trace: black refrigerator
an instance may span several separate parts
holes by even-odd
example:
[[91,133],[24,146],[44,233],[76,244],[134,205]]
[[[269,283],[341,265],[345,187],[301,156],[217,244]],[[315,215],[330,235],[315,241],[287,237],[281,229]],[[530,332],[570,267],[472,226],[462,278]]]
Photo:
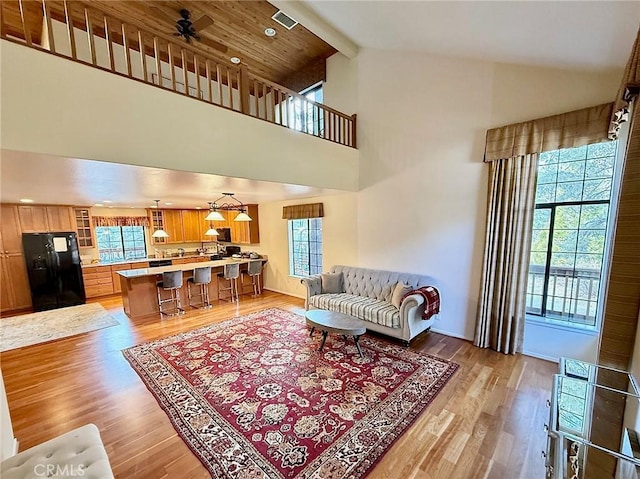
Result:
[[23,233],[22,240],[34,311],[40,311],[82,304],[86,302],[84,286],[77,240],[75,232],[62,232],[58,233]]

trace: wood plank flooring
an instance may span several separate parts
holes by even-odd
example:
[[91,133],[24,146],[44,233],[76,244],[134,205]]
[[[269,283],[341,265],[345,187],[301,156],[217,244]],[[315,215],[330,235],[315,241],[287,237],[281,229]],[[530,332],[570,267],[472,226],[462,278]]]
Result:
[[[1,353],[0,358],[15,434],[23,450],[86,423],[94,423],[99,427],[116,478],[204,478],[210,475],[177,434],[163,411],[122,355],[121,349],[269,307],[278,307],[298,313],[304,313],[303,300],[267,291],[259,298],[242,297],[239,305],[218,302],[208,311],[191,310],[181,317],[162,320],[154,317],[132,321],[124,315],[120,298],[110,297],[99,302],[119,321],[120,325],[64,339]],[[540,455],[546,443],[543,427],[548,417],[547,401],[556,364],[524,356],[509,356],[474,347],[470,342],[428,332],[413,342],[411,348],[455,361],[462,367],[416,422],[393,446],[370,474],[369,479],[408,478],[460,479],[466,478],[508,479],[536,479],[545,477],[544,462]]]

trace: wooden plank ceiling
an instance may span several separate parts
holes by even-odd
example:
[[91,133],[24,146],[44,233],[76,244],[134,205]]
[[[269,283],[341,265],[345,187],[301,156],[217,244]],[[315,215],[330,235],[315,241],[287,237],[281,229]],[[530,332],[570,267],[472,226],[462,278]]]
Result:
[[[324,78],[324,60],[336,52],[334,48],[299,24],[289,31],[270,17],[279,10],[265,0],[168,1],[142,0],[95,0],[87,1],[69,0],[68,4],[75,21],[83,21],[72,12],[81,12],[84,5],[100,10],[111,16],[153,34],[171,37],[176,30],[171,18],[180,19],[179,11],[184,8],[190,11],[193,23],[206,14],[213,20],[212,24],[197,32],[200,37],[223,46],[226,52],[194,40],[190,46],[204,56],[229,64],[231,57],[238,57],[251,72],[269,80],[298,91]],[[32,37],[37,42],[42,32],[42,11],[40,2],[26,0],[27,18]],[[22,28],[19,15],[12,14],[18,9],[8,8],[14,1],[4,1],[3,17],[9,31],[21,36]],[[47,0],[55,18],[55,10],[62,11],[60,2]],[[263,31],[269,27],[275,29],[277,33],[274,37],[267,37]]]

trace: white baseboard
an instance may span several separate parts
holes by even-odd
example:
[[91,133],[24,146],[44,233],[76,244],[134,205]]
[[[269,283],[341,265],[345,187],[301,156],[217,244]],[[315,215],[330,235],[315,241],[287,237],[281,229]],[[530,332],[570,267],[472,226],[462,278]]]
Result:
[[19,442],[16,437],[13,439],[12,456],[17,454],[19,449]]
[[559,358],[533,352],[529,351],[523,351],[522,354],[528,356],[539,359],[546,360],[551,362],[558,363],[559,362]]
[[453,337],[460,339],[469,341],[473,341],[473,338],[466,337],[466,336],[439,329],[432,327],[430,331],[434,332],[448,336]]
[[293,294],[289,292],[281,291],[276,289],[264,287],[263,289],[285,295],[294,297],[305,300],[306,299],[305,296],[297,295],[298,294]]

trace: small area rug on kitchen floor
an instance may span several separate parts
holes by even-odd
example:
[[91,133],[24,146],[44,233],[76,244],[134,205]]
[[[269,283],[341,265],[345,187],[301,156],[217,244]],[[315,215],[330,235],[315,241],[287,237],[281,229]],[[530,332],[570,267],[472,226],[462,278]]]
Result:
[[41,343],[108,327],[120,324],[99,303],[87,304],[4,318],[0,319],[0,351],[4,352],[9,350]]
[[317,351],[321,335],[318,331],[311,339],[303,317],[277,308],[273,308],[127,349],[122,352],[168,415],[176,430],[215,478],[305,478],[326,479],[359,478],[365,476],[392,444],[430,403],[458,368],[455,363],[404,348],[380,339],[363,336],[360,341],[364,358],[359,357],[352,338],[346,340],[340,335],[330,334],[322,352]]

